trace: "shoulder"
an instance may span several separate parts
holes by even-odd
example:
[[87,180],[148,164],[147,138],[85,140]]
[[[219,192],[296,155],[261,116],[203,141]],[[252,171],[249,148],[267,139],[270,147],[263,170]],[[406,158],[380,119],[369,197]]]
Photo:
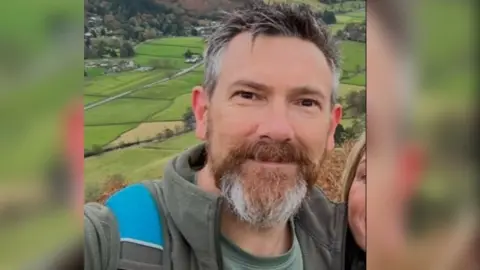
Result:
[[[157,188],[158,183],[152,184],[139,183],[131,185],[117,192],[106,201],[104,205],[97,203],[87,203],[84,207],[84,220],[86,259],[86,264],[90,263],[93,267],[87,269],[109,269],[106,265],[115,265],[118,261],[120,253],[120,247],[123,243],[128,242],[161,249],[164,243],[162,225],[162,217],[157,204],[158,200],[156,193],[152,192],[152,188]],[[98,258],[98,254],[102,254],[103,258]]]
[[345,222],[346,205],[344,203],[334,202],[329,199],[320,188],[314,187],[302,205],[297,216],[297,222],[302,229],[322,245],[325,245],[332,249],[336,249],[339,245],[338,241],[340,240]]
[[159,247],[163,246],[161,211],[158,189],[161,182],[150,181],[146,181],[138,184],[131,185],[121,190],[108,199],[105,204],[115,217],[118,227],[119,235],[121,242],[129,242],[142,243],[153,246]]
[[99,270],[108,269],[113,269],[118,263],[118,258],[120,241],[117,223],[113,214],[106,206],[98,203],[87,203],[84,207],[84,237],[85,259],[85,269]]
[[335,202],[329,199],[323,191],[319,187],[315,186],[311,191],[303,204],[303,208],[316,217],[320,218],[324,218],[329,220],[333,216],[343,213],[346,205],[342,202]]

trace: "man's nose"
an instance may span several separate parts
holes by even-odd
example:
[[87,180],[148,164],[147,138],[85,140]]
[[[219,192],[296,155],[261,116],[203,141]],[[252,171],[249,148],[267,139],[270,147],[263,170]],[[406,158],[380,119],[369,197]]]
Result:
[[258,126],[258,134],[263,138],[267,138],[276,141],[281,141],[283,142],[292,140],[294,136],[294,132],[293,127],[288,117],[287,113],[285,109],[275,109],[266,115],[264,115],[262,123]]

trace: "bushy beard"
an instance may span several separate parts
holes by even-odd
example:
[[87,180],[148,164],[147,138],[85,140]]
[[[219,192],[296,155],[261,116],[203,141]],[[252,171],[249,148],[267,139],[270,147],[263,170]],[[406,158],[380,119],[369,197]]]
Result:
[[[314,162],[300,149],[289,142],[281,142],[269,140],[260,140],[252,143],[244,142],[231,149],[224,159],[215,157],[212,148],[211,141],[207,142],[208,159],[216,182],[216,186],[220,189],[222,196],[226,199],[229,210],[241,220],[257,228],[267,228],[284,223],[297,212],[308,192],[318,179],[321,160]],[[286,171],[280,167],[275,168],[252,165],[251,161],[262,162],[271,162],[291,164],[297,168],[292,172]]]
[[234,174],[226,174],[221,178],[220,185],[220,189],[224,197],[227,201],[230,210],[241,220],[258,228],[269,228],[277,224],[283,224],[296,213],[307,193],[307,185],[304,179],[296,179],[296,184],[289,188],[284,188],[279,185],[260,187],[246,187],[242,177]]

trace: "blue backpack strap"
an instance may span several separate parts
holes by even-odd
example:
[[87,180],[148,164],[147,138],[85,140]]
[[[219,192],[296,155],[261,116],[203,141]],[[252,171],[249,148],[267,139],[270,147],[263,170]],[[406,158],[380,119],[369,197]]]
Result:
[[120,269],[161,269],[163,258],[163,249],[164,243],[162,218],[157,205],[157,200],[154,196],[144,184],[133,184],[117,192],[106,201],[105,205],[109,208],[116,218],[120,237]]

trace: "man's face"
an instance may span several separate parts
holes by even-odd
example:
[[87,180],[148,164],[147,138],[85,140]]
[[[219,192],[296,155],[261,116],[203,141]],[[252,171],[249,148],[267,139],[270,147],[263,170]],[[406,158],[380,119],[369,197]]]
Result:
[[251,34],[245,33],[234,38],[222,55],[220,72],[214,93],[209,99],[203,90],[194,91],[193,104],[197,122],[197,136],[207,141],[209,158],[208,165],[212,172],[217,186],[225,197],[234,213],[242,219],[254,225],[267,227],[286,220],[295,213],[308,190],[317,180],[319,167],[327,147],[333,142],[333,134],[341,115],[341,109],[336,105],[333,109],[330,101],[333,85],[333,74],[324,55],[314,44],[295,38],[258,36],[253,42]]

